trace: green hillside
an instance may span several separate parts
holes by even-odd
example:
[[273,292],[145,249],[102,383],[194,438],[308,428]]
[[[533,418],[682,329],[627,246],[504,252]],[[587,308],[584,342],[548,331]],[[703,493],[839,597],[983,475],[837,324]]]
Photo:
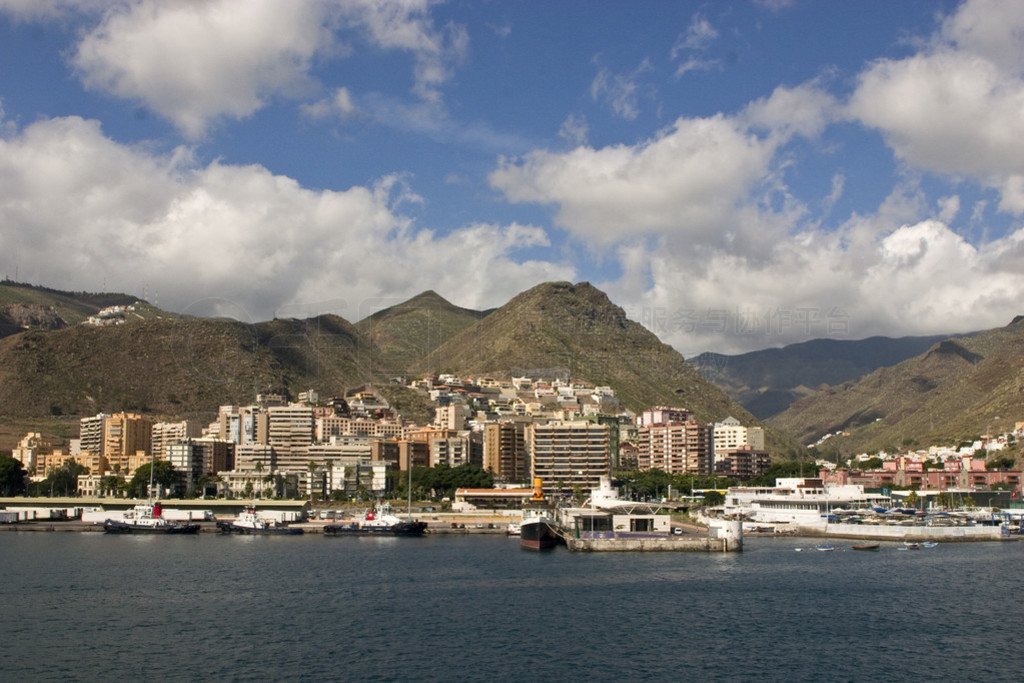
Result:
[[849,435],[828,440],[829,447],[846,454],[879,449],[891,450],[903,445],[925,446],[955,442],[985,433],[1011,431],[1016,421],[1024,420],[1024,319],[1017,318],[1010,325],[970,337],[952,338],[933,345],[927,352],[889,368],[880,369],[858,381],[827,388],[795,403],[786,411],[770,420],[771,424],[805,443],[813,442],[823,435],[840,431]]

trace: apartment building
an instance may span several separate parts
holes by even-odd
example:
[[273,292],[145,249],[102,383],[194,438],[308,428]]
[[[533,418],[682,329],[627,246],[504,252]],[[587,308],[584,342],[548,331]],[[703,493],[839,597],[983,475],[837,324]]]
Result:
[[530,467],[525,435],[527,423],[508,421],[483,425],[483,468],[499,479],[516,482],[526,482],[530,474]]
[[[139,454],[151,455],[152,435],[152,421],[148,418],[135,414],[122,412],[105,417],[103,421],[103,446],[101,452],[112,468],[119,467],[121,471],[127,472],[131,471],[131,458]],[[83,442],[82,452],[90,451]]]
[[639,470],[658,469],[671,474],[685,473],[708,474],[713,473],[713,427],[691,419],[683,422],[667,422],[643,425],[637,431],[637,465]]
[[530,424],[526,430],[526,440],[531,466],[531,478],[541,478],[546,488],[568,491],[580,486],[585,491],[599,486],[601,476],[610,476],[611,462],[609,431],[607,425],[590,423],[585,421],[556,421],[545,424]]
[[201,432],[201,427],[197,422],[185,420],[180,422],[160,422],[153,424],[151,431],[151,446],[150,450],[155,460],[166,459],[165,448],[170,444],[187,441],[200,436]]

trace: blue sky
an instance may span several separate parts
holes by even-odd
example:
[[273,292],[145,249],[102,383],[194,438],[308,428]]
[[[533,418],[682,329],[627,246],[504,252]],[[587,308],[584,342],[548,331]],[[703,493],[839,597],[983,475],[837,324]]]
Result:
[[543,281],[589,281],[687,357],[705,350],[740,352],[815,338],[952,333],[1004,325],[1020,312],[1024,285],[1024,3],[1002,0],[942,1],[580,2],[210,0],[206,1],[0,0],[0,271],[9,278],[65,289],[133,292],[179,313],[230,315],[248,321],[331,312],[353,321],[431,288],[461,307],[490,308]]

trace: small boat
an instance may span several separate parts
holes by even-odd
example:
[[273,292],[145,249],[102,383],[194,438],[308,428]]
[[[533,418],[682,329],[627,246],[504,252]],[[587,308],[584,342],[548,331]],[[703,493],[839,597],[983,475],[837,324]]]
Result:
[[872,544],[855,545],[851,546],[853,550],[864,551],[876,551],[880,549],[880,544],[876,543]]
[[422,521],[402,520],[391,512],[390,503],[378,503],[373,510],[368,511],[359,519],[346,523],[325,525],[323,530],[325,536],[373,535],[404,536],[423,536],[427,530],[427,523]]
[[817,551],[828,552],[837,550],[835,545],[820,545],[815,548]]
[[802,552],[803,550],[803,548],[798,548],[800,547],[793,549],[797,552]]
[[935,548],[938,544],[937,542],[922,542],[920,547],[927,549]]
[[509,523],[506,529],[506,534],[509,536],[519,536],[521,533],[521,525],[518,523]]
[[104,531],[108,533],[129,534],[194,534],[198,532],[199,524],[186,524],[171,522],[162,517],[162,505],[158,502],[135,505],[131,510],[125,512],[123,520],[106,519],[103,524]]
[[917,550],[921,548],[921,544],[917,542],[904,542],[904,548],[908,550]]
[[298,535],[303,534],[303,528],[289,527],[274,520],[259,517],[256,511],[255,505],[248,505],[233,522],[219,521],[216,526],[223,533],[275,535]]

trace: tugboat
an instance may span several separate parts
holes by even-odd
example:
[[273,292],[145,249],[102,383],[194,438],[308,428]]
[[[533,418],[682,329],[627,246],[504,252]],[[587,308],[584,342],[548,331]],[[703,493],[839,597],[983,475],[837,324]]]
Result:
[[198,532],[199,524],[187,524],[170,522],[162,517],[162,505],[158,502],[148,503],[137,505],[125,513],[123,520],[108,519],[104,521],[104,531],[108,533],[135,534],[194,534]]
[[368,511],[359,519],[351,522],[340,524],[328,524],[322,529],[325,536],[369,535],[412,536],[423,536],[426,532],[427,526],[426,522],[401,519],[392,513],[390,503],[378,503],[373,510]]
[[252,534],[297,535],[305,533],[302,528],[288,526],[280,524],[276,521],[261,518],[257,515],[254,503],[246,507],[233,522],[221,521],[217,522],[218,529],[223,533]]
[[535,478],[533,495],[531,499],[524,504],[522,518],[520,526],[520,547],[532,550],[544,550],[553,548],[562,540],[557,531],[554,506],[544,498],[541,478]]

